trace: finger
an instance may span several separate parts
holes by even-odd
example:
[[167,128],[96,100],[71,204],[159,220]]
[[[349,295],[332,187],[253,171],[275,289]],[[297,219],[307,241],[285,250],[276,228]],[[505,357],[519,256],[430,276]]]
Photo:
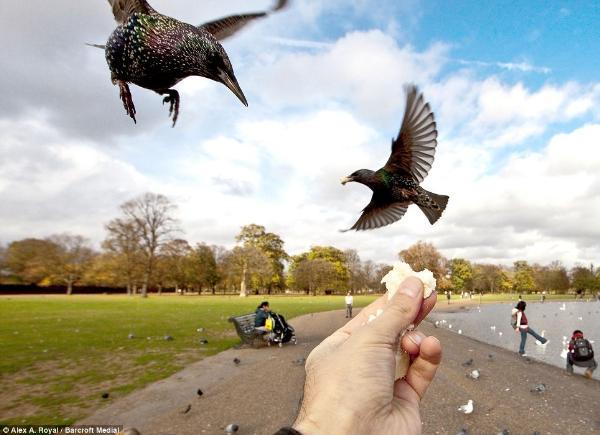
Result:
[[419,331],[410,331],[403,336],[401,342],[402,349],[411,355],[418,355],[420,350],[420,346],[422,342],[426,337],[425,334]]
[[427,389],[431,383],[440,364],[442,355],[441,344],[437,338],[430,336],[422,340],[420,347],[419,356],[412,362],[405,377],[406,382],[404,383],[397,381],[395,385],[394,394],[397,398],[413,401],[422,399]]
[[386,306],[382,314],[374,321],[368,325],[371,333],[366,335],[368,340],[383,341],[391,344],[396,343],[397,338],[408,326],[414,322],[423,302],[423,284],[418,278],[410,277],[403,281],[396,293]]
[[437,292],[433,291],[429,297],[424,300],[420,310],[414,322],[413,322],[415,326],[419,325],[421,322],[429,313],[434,307],[437,301]]

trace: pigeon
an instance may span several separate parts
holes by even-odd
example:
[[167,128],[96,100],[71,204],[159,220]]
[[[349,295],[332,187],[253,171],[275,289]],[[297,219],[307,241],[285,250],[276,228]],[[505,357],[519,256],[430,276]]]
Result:
[[441,216],[449,200],[448,196],[435,194],[424,189],[420,185],[429,172],[433,163],[437,144],[437,132],[434,114],[415,85],[408,85],[406,89],[406,106],[401,128],[397,138],[393,140],[391,154],[385,166],[376,171],[361,169],[341,179],[343,185],[349,182],[357,182],[365,185],[373,191],[370,203],[364,208],[360,217],[350,229],[344,231],[356,230],[357,231],[374,229],[394,223],[402,218],[411,204],[416,204],[433,225]]
[[494,358],[494,354],[488,354],[488,359],[491,360]]
[[197,394],[199,397],[203,395],[204,394],[202,390],[201,389],[197,389]]
[[466,414],[471,414],[473,411],[473,400],[469,399],[467,404],[459,406],[457,410]]
[[136,123],[136,111],[128,83],[132,83],[165,96],[163,103],[170,103],[169,115],[175,126],[179,113],[180,94],[171,88],[186,77],[193,76],[201,76],[225,84],[245,106],[249,105],[235,76],[232,65],[227,54],[220,41],[232,35],[251,21],[265,16],[286,6],[288,0],[279,0],[271,11],[230,16],[205,23],[199,26],[188,24],[159,13],[151,7],[147,0],[108,0],[118,25],[109,38],[105,45],[87,44],[104,50],[113,83],[119,86],[120,94],[126,113]]
[[199,342],[201,345],[208,344],[208,340],[206,339],[200,339]]
[[295,364],[300,365],[304,365],[304,364],[306,360],[306,358],[302,357],[297,359],[293,361],[291,361]]
[[475,369],[466,375],[466,376],[474,380],[478,380],[480,376],[480,372],[479,369]]
[[164,338],[165,341],[172,341],[173,339],[173,337],[169,335],[165,335]]
[[110,395],[108,392],[103,392],[105,393],[102,393],[101,397],[104,399],[108,399]]
[[128,335],[128,339],[134,339],[135,337],[136,336],[132,333],[129,333]]
[[230,434],[236,433],[239,429],[239,425],[234,423],[231,423],[225,427],[225,433]]
[[233,361],[235,365],[239,365],[241,361],[239,358],[235,357],[233,360]]
[[182,411],[181,412],[182,414],[186,414],[191,410],[192,406],[191,404],[188,404],[186,408]]
[[463,367],[471,366],[472,365],[474,361],[473,358],[471,358],[469,359],[463,363],[462,364]]
[[530,390],[532,393],[536,393],[540,394],[545,392],[547,390],[547,386],[545,384],[541,383],[540,383]]

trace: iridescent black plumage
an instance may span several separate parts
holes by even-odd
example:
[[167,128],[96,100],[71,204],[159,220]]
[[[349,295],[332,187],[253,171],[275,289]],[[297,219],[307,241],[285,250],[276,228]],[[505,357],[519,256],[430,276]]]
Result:
[[342,179],[342,184],[353,181],[366,185],[373,190],[372,198],[359,219],[350,229],[359,230],[372,229],[388,225],[402,218],[406,212],[409,205],[413,203],[419,206],[432,225],[439,219],[447,204],[449,197],[428,192],[419,185],[427,175],[434,160],[437,134],[435,119],[428,103],[424,102],[422,94],[418,94],[417,88],[411,85],[407,87],[407,99],[404,117],[398,137],[392,141],[392,150],[390,158],[384,167],[376,171],[361,169]]
[[[135,121],[136,110],[133,103],[128,83],[133,83],[166,96],[162,102],[170,103],[170,114],[175,125],[179,110],[179,93],[170,88],[188,76],[202,76],[224,84],[247,106],[247,101],[236,79],[230,60],[219,41],[231,35],[251,21],[266,16],[266,12],[232,16],[213,21],[199,26],[194,26],[158,13],[144,0],[108,0],[119,26],[114,30],[105,46],[95,45],[100,48],[104,48],[113,83],[119,86],[121,98],[127,114]],[[272,11],[278,10],[286,6],[287,0],[279,0]]]

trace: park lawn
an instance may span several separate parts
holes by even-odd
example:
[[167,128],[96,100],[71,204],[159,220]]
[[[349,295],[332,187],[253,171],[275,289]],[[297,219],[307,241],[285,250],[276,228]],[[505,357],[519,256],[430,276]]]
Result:
[[[159,379],[166,378],[191,363],[240,343],[232,324],[226,320],[231,316],[253,312],[264,296],[241,298],[233,296],[152,296],[148,298],[101,295],[69,296],[22,296],[0,297],[0,424],[70,424],[90,414],[99,407]],[[270,296],[271,309],[290,318],[309,313],[344,308],[343,298],[339,296],[307,297]],[[355,306],[366,306],[376,296],[354,296]],[[164,339],[166,334],[173,336],[172,342]],[[207,339],[209,344],[201,345],[200,339]],[[108,400],[101,397],[104,392],[109,393]],[[130,333],[136,336],[132,339],[127,338]]]

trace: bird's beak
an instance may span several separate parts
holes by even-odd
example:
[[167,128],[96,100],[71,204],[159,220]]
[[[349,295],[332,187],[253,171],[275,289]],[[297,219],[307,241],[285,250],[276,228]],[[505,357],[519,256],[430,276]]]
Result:
[[346,183],[354,181],[354,179],[352,177],[348,176],[346,177],[342,177],[341,180],[340,179],[342,185],[345,185]]
[[249,105],[244,94],[234,75],[230,74],[223,70],[219,70],[219,78],[221,82],[231,90],[246,107]]

